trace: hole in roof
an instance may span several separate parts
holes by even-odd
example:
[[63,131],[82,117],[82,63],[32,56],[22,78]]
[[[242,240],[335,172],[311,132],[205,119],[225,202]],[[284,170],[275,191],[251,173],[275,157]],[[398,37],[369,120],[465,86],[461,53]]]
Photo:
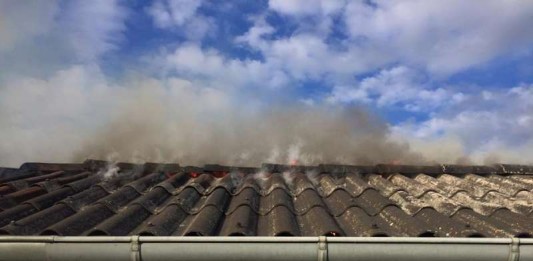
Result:
[[522,233],[515,234],[515,237],[520,238],[530,238],[532,237],[530,233],[524,232]]
[[41,235],[58,235],[60,234],[53,230],[46,230],[42,232]]
[[139,236],[155,236],[153,233],[145,231],[144,231],[140,233],[139,232]]
[[482,234],[477,232],[472,232],[474,233],[470,233],[465,236],[467,237],[478,238],[482,238],[485,236],[483,235]]
[[247,235],[242,232],[235,232],[228,235],[231,236],[245,236]]
[[375,237],[388,237],[390,236],[383,232],[377,232],[375,233],[374,233],[370,236]]
[[95,230],[91,232],[87,235],[90,236],[106,236],[110,235],[106,232],[101,230]]
[[325,236],[334,237],[341,236],[340,232],[334,231],[330,231],[326,233],[322,236]]
[[190,232],[189,232],[184,235],[186,236],[202,236],[204,235],[200,232],[194,231]]
[[10,233],[8,231],[4,230],[0,230],[0,235],[10,235]]
[[274,235],[276,236],[283,237],[287,237],[294,236],[293,234],[287,231],[281,231],[283,232],[279,232]]
[[418,237],[435,237],[436,235],[436,233],[431,231],[428,231],[424,232],[418,235]]

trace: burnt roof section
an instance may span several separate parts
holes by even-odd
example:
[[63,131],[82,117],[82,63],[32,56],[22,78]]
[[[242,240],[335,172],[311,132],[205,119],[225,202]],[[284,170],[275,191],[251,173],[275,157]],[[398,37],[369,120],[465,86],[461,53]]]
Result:
[[520,165],[467,166],[453,165],[418,166],[380,164],[373,166],[326,165],[310,166],[293,166],[274,164],[264,164],[258,168],[222,166],[214,164],[197,167],[153,163],[137,164],[89,160],[79,164],[24,163],[20,168],[0,168],[0,235],[60,235],[64,236],[93,235],[123,236],[129,235],[180,236],[327,236],[485,237],[530,237],[533,233],[533,167]]

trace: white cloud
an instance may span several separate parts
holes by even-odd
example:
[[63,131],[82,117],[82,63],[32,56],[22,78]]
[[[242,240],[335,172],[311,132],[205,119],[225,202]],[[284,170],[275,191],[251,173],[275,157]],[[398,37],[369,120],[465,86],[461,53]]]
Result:
[[151,17],[155,25],[160,28],[172,30],[176,32],[182,33],[186,36],[188,40],[200,40],[205,36],[212,32],[216,25],[214,23],[211,18],[201,15],[197,12],[203,2],[202,0],[158,0],[153,2],[151,6],[148,7],[146,11]]
[[342,10],[349,1],[343,0],[294,0],[290,1],[278,0],[269,0],[269,9],[284,15],[295,17],[298,19],[304,19],[303,21],[299,21],[299,31],[313,32],[325,37],[332,32],[334,24],[333,17],[340,15]]
[[155,2],[148,8],[147,12],[151,15],[154,20],[155,24],[159,27],[163,28],[167,28],[175,26],[180,26],[184,24],[196,14],[196,10],[202,5],[202,1],[198,0],[160,0]]
[[[290,38],[297,38],[296,34],[311,34],[324,40],[333,35],[332,27],[336,26],[338,31],[348,36],[339,43],[346,52],[337,53],[341,55],[355,53],[353,61],[359,64],[368,64],[377,59],[382,63],[415,65],[420,66],[439,76],[452,74],[505,55],[518,54],[529,51],[533,42],[533,32],[529,28],[533,21],[533,2],[516,0],[504,1],[495,0],[479,1],[427,1],[423,0],[393,1],[382,0],[372,1],[285,1],[271,0],[268,5],[271,10],[295,19],[299,27]],[[334,24],[333,19],[343,14],[340,23]]]
[[310,1],[302,0],[289,1],[277,0],[270,0],[269,3],[269,8],[270,8],[281,13],[294,15],[297,14],[316,14],[320,12],[320,5],[321,1],[317,0]]
[[[192,74],[196,73],[199,78],[234,86],[265,86],[271,75],[280,75],[284,86],[296,86],[303,82],[318,81],[331,88],[325,99],[334,104],[362,103],[382,108],[415,112],[432,118],[424,123],[406,123],[396,126],[395,131],[407,137],[421,150],[427,149],[436,153],[435,148],[443,148],[442,142],[426,143],[438,139],[444,139],[446,144],[455,144],[448,155],[465,155],[489,148],[489,144],[502,144],[512,147],[516,140],[531,138],[517,129],[529,127],[531,117],[522,112],[516,120],[505,124],[513,128],[513,139],[503,135],[501,125],[493,125],[511,113],[505,104],[488,105],[498,99],[508,100],[511,93],[504,95],[486,91],[480,95],[453,86],[435,85],[435,76],[444,77],[502,56],[524,51],[533,44],[533,33],[526,28],[531,22],[533,7],[528,1],[486,1],[481,9],[478,2],[450,1],[445,3],[419,0],[403,1],[307,1],[303,4],[296,1],[281,1],[271,0],[268,5],[271,10],[296,21],[298,28],[289,34],[277,35],[283,25],[269,24],[263,15],[255,18],[253,26],[245,33],[235,39],[236,43],[242,43],[261,54],[261,60],[233,60],[213,51],[197,49],[187,50],[179,56],[177,50],[173,57],[174,67]],[[250,67],[255,67],[261,81],[254,81],[247,78]],[[347,37],[332,42],[333,25]],[[375,74],[356,81],[356,76],[378,70]],[[333,24],[334,19],[338,19],[339,14],[344,14],[338,24]],[[522,101],[513,106],[524,106],[528,101]],[[309,103],[317,103],[316,99],[305,99]],[[182,61],[203,61],[198,64]],[[512,92],[524,92],[521,88]]]
[[215,50],[211,49],[205,50],[193,43],[186,43],[176,48],[171,54],[163,54],[163,67],[171,73],[177,73],[180,77],[184,77],[204,86],[207,85],[230,90],[236,88],[248,87],[251,88],[257,87],[277,88],[288,85],[288,80],[286,74],[281,70],[268,64],[255,60],[243,60],[227,58]]
[[378,53],[366,52],[356,48],[340,49],[330,45],[320,35],[301,33],[289,37],[270,40],[267,37],[271,31],[268,26],[260,23],[253,27],[246,34],[236,39],[247,44],[252,48],[260,51],[264,58],[264,63],[269,65],[272,68],[278,68],[286,72],[293,79],[297,81],[314,80],[324,80],[329,83],[344,84],[351,81],[355,75],[375,69],[382,65],[384,56]]
[[341,10],[347,2],[346,0],[295,0],[291,1],[279,0],[269,0],[269,8],[280,13],[290,15],[330,15]]
[[487,61],[501,55],[516,52],[530,47],[533,42],[533,33],[529,28],[533,20],[533,2],[516,0],[504,1],[495,0],[481,1],[427,1],[423,0],[401,1],[385,1],[380,0],[374,1],[375,5],[369,5],[362,1],[353,1],[349,3],[345,11],[345,18],[349,34],[355,40],[360,39],[380,49],[395,50],[393,60],[402,60],[423,65],[432,72],[444,74],[452,73]]
[[265,21],[264,17],[259,17],[254,19],[254,23],[252,27],[250,27],[246,33],[242,35],[235,38],[235,43],[241,43],[248,44],[252,47],[262,49],[266,48],[264,38],[262,37],[270,35],[275,32],[275,29]]
[[[234,58],[200,42],[217,27],[217,22],[199,12],[204,1],[155,0],[146,11],[156,27],[185,36],[186,42],[146,52],[155,56],[149,61],[160,70],[161,80],[131,72],[138,77],[118,84],[110,84],[99,67],[102,56],[121,47],[129,11],[122,1],[89,1],[76,0],[61,3],[50,1],[0,1],[0,136],[10,138],[0,145],[0,163],[12,164],[27,160],[63,161],[68,159],[90,139],[117,145],[123,152],[134,153],[136,149],[150,150],[157,146],[171,153],[170,160],[184,157],[172,154],[189,150],[205,156],[203,149],[210,148],[220,155],[228,155],[227,151],[243,149],[235,145],[246,137],[245,145],[262,153],[269,149],[263,138],[269,135],[281,147],[300,140],[302,132],[314,151],[324,151],[324,144],[333,144],[332,150],[343,147],[350,156],[362,141],[351,132],[344,116],[330,115],[316,119],[312,108],[290,119],[281,113],[282,121],[275,121],[280,132],[273,132],[260,121],[249,121],[244,130],[235,127],[243,122],[234,118],[256,107],[240,104],[246,99],[270,102],[273,98],[293,95],[281,87],[298,86],[311,80],[332,88],[327,100],[337,104],[364,103],[379,107],[426,113],[431,119],[421,122],[405,122],[394,127],[395,134],[409,138],[417,146],[437,154],[443,143],[451,146],[443,160],[461,154],[485,155],[494,150],[505,152],[505,157],[532,157],[533,99],[533,85],[523,85],[507,90],[486,90],[480,93],[462,92],[448,86],[433,86],[432,77],[437,74],[446,76],[506,54],[527,50],[532,44],[533,31],[529,30],[533,10],[531,1],[453,1],[442,2],[418,0],[402,1],[275,1],[269,1],[270,10],[260,15],[249,30],[233,40],[258,52],[262,58]],[[278,34],[281,24],[269,24],[265,19],[271,10],[299,25],[293,32]],[[394,159],[397,153],[388,154],[387,135],[380,133],[378,147],[369,158]],[[113,125],[108,134],[95,138],[93,131],[122,112],[121,108],[128,108],[126,117]],[[344,133],[353,144],[331,136],[337,129],[328,129],[331,117],[339,121]],[[312,98],[293,99],[310,107],[322,105]],[[373,75],[356,82],[357,76],[376,71]],[[212,143],[222,139],[225,144],[213,149]],[[282,132],[289,132],[295,136],[288,141]],[[258,137],[248,130],[258,126]],[[279,94],[262,95],[274,88]],[[396,152],[408,150],[395,144]],[[387,132],[384,123],[376,129]],[[366,139],[368,133],[356,133]],[[260,119],[271,115],[256,114]],[[31,70],[43,73],[36,77]],[[134,139],[139,130],[142,138]],[[246,151],[234,155],[250,155]],[[155,131],[153,126],[165,126]],[[12,77],[2,78],[13,71]],[[314,126],[327,126],[319,130]],[[315,141],[316,132],[321,138]]]
[[531,146],[533,142],[533,119],[533,85],[523,85],[507,90],[497,90],[490,92],[491,99],[484,99],[487,95],[487,91],[482,91],[477,95],[472,94],[460,102],[433,115],[431,119],[419,123],[413,122],[405,122],[394,127],[394,132],[402,136],[416,139],[429,141],[445,137],[453,137],[464,146],[465,152],[471,155],[473,159],[480,161],[488,157],[510,162],[533,163],[533,150]]
[[77,0],[67,2],[64,12],[63,10],[64,15],[59,22],[59,30],[65,30],[61,32],[74,50],[79,59],[84,61],[97,59],[101,55],[109,51],[116,49],[122,38],[122,33],[126,30],[125,21],[127,17],[127,9],[121,5],[121,0],[99,0],[91,1]]
[[330,95],[326,98],[328,102],[333,103],[347,103],[356,102],[367,103],[371,103],[372,101],[367,91],[362,89],[355,86],[343,85],[336,85],[333,89]]
[[[307,1],[303,4],[297,1],[282,1],[270,0],[269,9],[298,21],[298,28],[291,34],[280,36],[276,35],[278,25],[270,24],[261,16],[246,33],[236,38],[237,43],[244,43],[262,55],[267,68],[277,68],[287,73],[294,85],[302,81],[315,80],[333,87],[327,100],[341,103],[360,102],[374,104],[381,107],[398,106],[407,111],[432,112],[445,105],[463,102],[467,95],[448,86],[434,86],[433,80],[483,63],[506,54],[524,51],[533,44],[533,33],[526,28],[533,17],[533,5],[527,1],[486,1],[481,9],[476,1],[459,1],[439,2],[418,0],[406,1]],[[345,29],[346,38],[332,43],[332,30],[323,30],[322,24],[328,24],[341,13],[344,14],[337,30]],[[381,69],[377,75],[363,79],[360,83],[354,80],[355,76]],[[428,79],[420,79],[422,73],[427,73]]]
[[410,68],[402,66],[382,70],[374,76],[365,78],[351,86],[343,85],[334,86],[332,93],[327,99],[330,102],[335,103],[339,102],[344,103],[356,102],[373,103],[379,107],[390,107],[399,106],[408,111],[419,111],[428,113],[433,111],[444,105],[451,105],[463,99],[461,92],[456,92],[443,88],[432,88],[425,78],[418,72]]

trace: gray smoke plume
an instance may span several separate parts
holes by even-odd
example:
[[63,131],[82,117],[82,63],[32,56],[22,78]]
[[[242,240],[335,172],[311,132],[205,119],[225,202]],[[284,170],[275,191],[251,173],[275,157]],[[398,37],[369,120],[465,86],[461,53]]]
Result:
[[426,161],[421,155],[411,152],[407,144],[388,139],[388,126],[360,108],[345,109],[322,106],[292,105],[278,106],[252,113],[240,113],[237,106],[211,115],[195,114],[197,118],[190,118],[187,111],[178,110],[169,112],[165,106],[154,101],[146,103],[134,103],[108,125],[98,132],[78,154],[76,160],[87,158],[105,158],[110,152],[119,155],[119,160],[132,161],[166,161],[190,164],[200,164],[211,163],[256,166],[264,162],[274,162],[292,164],[342,163],[349,164],[371,164],[382,162],[422,163]]
[[[155,79],[138,77],[112,85],[101,74],[82,67],[73,67],[45,80],[28,79],[0,86],[4,95],[0,97],[0,137],[4,138],[0,145],[0,165],[16,167],[27,161],[62,162],[80,162],[88,158],[134,162],[175,162],[186,165],[199,165],[211,163],[251,166],[257,166],[264,162],[294,164],[308,164],[331,163],[354,164],[394,163],[409,164],[456,163],[482,163],[486,157],[471,160],[459,140],[451,137],[427,141],[407,140],[394,134],[387,123],[361,107],[337,107],[326,104],[310,104],[283,99],[283,93],[265,95],[257,98],[260,91],[238,95],[238,89],[198,86],[180,78]],[[503,159],[509,162],[508,158],[500,157],[491,161]]]

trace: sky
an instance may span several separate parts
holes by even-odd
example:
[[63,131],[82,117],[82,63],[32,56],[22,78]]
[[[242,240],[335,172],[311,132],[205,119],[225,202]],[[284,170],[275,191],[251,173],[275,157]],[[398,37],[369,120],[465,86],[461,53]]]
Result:
[[[424,0],[278,0],[258,1],[158,0],[152,1],[84,0],[0,0],[0,165],[16,166],[25,161],[69,161],[76,157],[89,157],[94,152],[82,153],[88,145],[101,142],[102,136],[114,131],[121,138],[132,128],[141,129],[132,136],[150,132],[150,137],[141,143],[155,148],[169,145],[161,137],[169,138],[185,128],[187,135],[212,135],[201,142],[209,143],[218,132],[232,132],[241,122],[238,117],[264,117],[271,107],[296,106],[313,111],[315,107],[359,108],[380,119],[386,130],[381,139],[392,139],[423,155],[428,153],[436,161],[453,161],[466,157],[475,163],[494,162],[533,163],[533,7],[533,1],[515,0],[430,1]],[[173,160],[195,146],[184,139],[171,144],[181,148],[171,156],[161,152],[147,158],[134,146],[124,146],[132,139],[128,138],[104,151],[138,151],[127,157],[151,160]],[[259,123],[248,121],[249,132]],[[116,123],[120,117],[129,121]],[[144,129],[145,124],[156,128]],[[329,137],[315,144],[325,143]]]

